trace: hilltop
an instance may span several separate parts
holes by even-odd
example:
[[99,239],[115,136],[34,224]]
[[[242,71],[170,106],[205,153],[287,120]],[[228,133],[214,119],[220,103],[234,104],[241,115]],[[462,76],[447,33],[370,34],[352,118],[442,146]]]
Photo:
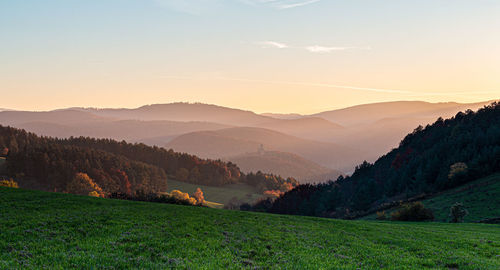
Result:
[[298,155],[328,168],[333,168],[348,169],[353,164],[363,161],[358,159],[359,155],[357,150],[336,144],[304,139],[269,129],[248,127],[240,127],[211,131],[203,131],[190,133],[179,136],[168,143],[166,147],[176,151],[196,154],[201,157],[214,159],[221,158],[231,159],[229,157],[255,152],[262,146],[265,150],[274,151],[286,152]]
[[[365,160],[373,162],[385,153],[398,146],[399,141],[418,126],[430,124],[440,117],[446,118],[468,109],[476,110],[491,102],[485,102],[466,104],[452,102],[444,103],[432,103],[417,101],[397,101],[361,105],[309,115],[289,114],[259,114],[249,111],[201,103],[177,103],[148,105],[129,109],[70,108],[44,112],[8,111],[0,112],[0,124],[25,129],[40,135],[62,138],[85,136],[145,143],[151,146],[167,147],[171,145],[192,154],[198,154],[217,159],[255,152],[260,144],[265,144],[267,150],[286,152],[314,162],[331,170],[338,170],[351,175],[355,166]],[[270,130],[301,139],[295,148],[285,147],[277,147],[263,138],[249,138],[247,132],[249,128],[260,129],[260,133],[269,134],[263,130]],[[218,133],[228,129],[240,130],[228,136],[220,137]],[[216,151],[207,151],[207,144],[213,144],[221,147]],[[205,140],[206,144],[197,144],[196,139]],[[316,145],[322,145],[325,150],[317,149]],[[185,141],[187,145],[179,144],[179,141]],[[227,140],[225,144],[219,140]],[[240,164],[246,167],[250,164]]]
[[275,151],[262,151],[260,152],[248,153],[230,157],[227,159],[238,164],[241,170],[246,173],[251,172],[261,171],[265,173],[270,173],[280,175],[284,177],[293,177],[300,181],[300,183],[323,182],[330,180],[336,180],[342,173],[338,171],[330,169],[296,155],[290,153]]
[[260,115],[253,112],[219,106],[215,105],[199,103],[172,103],[168,104],[159,104],[147,105],[133,109],[102,109],[80,108],[79,109],[96,114],[96,115],[121,119],[130,119],[147,121],[156,120],[178,121],[185,122],[195,121],[220,123],[221,124],[237,126],[243,126],[254,125],[272,120],[272,118]]

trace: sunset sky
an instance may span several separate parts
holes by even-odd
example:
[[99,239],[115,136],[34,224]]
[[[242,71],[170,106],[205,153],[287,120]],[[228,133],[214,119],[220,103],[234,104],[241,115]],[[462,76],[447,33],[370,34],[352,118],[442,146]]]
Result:
[[135,107],[146,104],[184,101],[209,103],[261,112],[287,112],[310,113],[364,103],[399,100],[412,100],[474,102],[500,98],[500,0],[426,0],[412,1],[390,0],[96,0],[0,0],[0,108],[43,110],[74,106],[97,107]]

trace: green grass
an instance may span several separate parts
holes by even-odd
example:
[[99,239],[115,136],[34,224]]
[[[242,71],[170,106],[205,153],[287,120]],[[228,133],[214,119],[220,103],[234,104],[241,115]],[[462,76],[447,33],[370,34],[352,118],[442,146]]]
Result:
[[172,180],[168,180],[168,191],[166,192],[171,192],[173,190],[178,190],[189,193],[189,194],[193,194],[198,187],[202,190],[204,194],[205,200],[225,205],[233,198],[235,197],[241,202],[246,202],[251,203],[264,196],[258,193],[256,189],[248,185],[244,184],[237,184],[227,185],[222,187],[218,187],[198,185],[183,182]]
[[[448,222],[450,219],[449,215],[451,206],[457,202],[463,203],[469,214],[464,219],[465,222],[476,222],[488,218],[500,217],[500,174],[495,174],[464,185],[454,189],[445,192],[432,198],[428,199],[422,201],[425,206],[433,211],[436,221],[444,222]],[[373,214],[361,219],[375,219],[376,215]],[[397,209],[393,209],[385,212],[389,214]]]
[[114,200],[4,188],[0,188],[0,269],[38,268],[57,269],[79,268],[84,269],[166,269],[170,268],[191,269],[238,269],[242,268],[279,269],[413,269],[429,268],[440,269],[500,269],[500,226],[481,224],[417,223],[398,223],[367,221],[347,221],[307,217],[275,215],[184,206]]
[[[462,202],[470,214],[465,217],[465,222],[473,222],[488,218],[500,217],[500,174],[496,174],[452,190],[446,192],[441,195],[435,197],[424,201],[425,206],[433,210],[436,220],[445,222],[449,220],[450,207],[457,202]],[[473,189],[467,189],[470,185]]]

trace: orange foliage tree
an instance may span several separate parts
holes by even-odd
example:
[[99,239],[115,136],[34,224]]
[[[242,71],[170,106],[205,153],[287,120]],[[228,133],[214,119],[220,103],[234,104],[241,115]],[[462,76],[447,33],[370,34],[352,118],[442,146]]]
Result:
[[11,180],[0,180],[0,187],[6,187],[17,188],[19,187],[17,182],[13,181],[15,180],[9,179]]
[[194,198],[190,197],[188,193],[184,193],[178,190],[174,190],[170,192],[170,196],[177,200],[187,202],[192,205],[196,205],[197,204],[197,200]]
[[204,195],[201,189],[199,188],[198,187],[193,195],[194,199],[195,198],[197,202],[197,204],[201,205],[205,203]]
[[70,183],[69,182],[66,188],[66,192],[74,194],[91,196],[100,197],[104,197],[104,193],[102,189],[85,173],[77,173]]

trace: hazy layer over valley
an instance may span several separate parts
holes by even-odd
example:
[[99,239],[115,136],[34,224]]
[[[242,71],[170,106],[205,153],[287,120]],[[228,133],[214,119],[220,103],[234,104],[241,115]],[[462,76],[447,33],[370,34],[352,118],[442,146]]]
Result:
[[447,118],[467,109],[477,110],[490,102],[468,104],[452,103],[432,103],[416,101],[403,101],[362,105],[310,115],[288,114],[265,114],[261,115],[248,111],[198,103],[180,103],[149,105],[134,109],[113,109],[73,108],[44,112],[6,111],[0,112],[0,124],[26,129],[40,135],[59,137],[82,136],[101,138],[111,138],[160,146],[212,159],[222,159],[234,162],[241,167],[243,171],[261,171],[296,178],[303,182],[322,181],[335,178],[342,173],[349,173],[364,160],[373,161],[382,154],[397,146],[400,140],[419,125],[425,125],[433,122],[439,117]]

